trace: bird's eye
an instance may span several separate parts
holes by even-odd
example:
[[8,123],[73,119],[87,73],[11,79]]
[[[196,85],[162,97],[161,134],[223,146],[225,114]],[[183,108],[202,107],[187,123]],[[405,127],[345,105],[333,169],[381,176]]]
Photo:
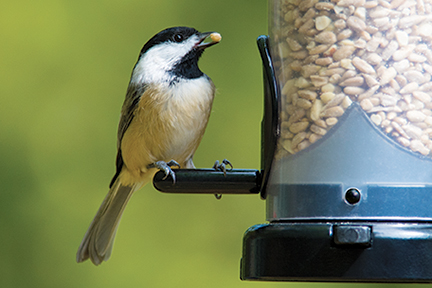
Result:
[[179,42],[183,41],[183,35],[179,34],[175,34],[173,37],[173,39],[175,42]]

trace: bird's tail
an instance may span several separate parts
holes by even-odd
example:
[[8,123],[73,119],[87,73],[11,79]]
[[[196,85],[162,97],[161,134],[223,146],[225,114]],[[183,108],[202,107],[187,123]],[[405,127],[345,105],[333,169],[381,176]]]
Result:
[[86,233],[78,250],[76,258],[77,262],[83,262],[89,258],[95,265],[99,265],[103,261],[107,261],[110,257],[116,232],[122,215],[125,208],[134,191],[138,190],[142,185],[137,184],[130,186],[125,186],[121,184],[119,178],[117,178],[104,200]]

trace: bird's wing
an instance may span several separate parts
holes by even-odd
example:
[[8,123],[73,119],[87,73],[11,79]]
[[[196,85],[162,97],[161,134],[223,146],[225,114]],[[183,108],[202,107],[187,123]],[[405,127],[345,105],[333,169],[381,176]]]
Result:
[[110,184],[110,189],[114,183],[119,175],[122,169],[124,163],[123,160],[121,148],[121,142],[124,135],[134,117],[135,111],[137,107],[141,97],[146,90],[147,89],[146,85],[142,85],[138,86],[130,83],[128,87],[126,95],[125,100],[122,107],[121,116],[118,128],[117,141],[117,147],[116,168],[116,172]]

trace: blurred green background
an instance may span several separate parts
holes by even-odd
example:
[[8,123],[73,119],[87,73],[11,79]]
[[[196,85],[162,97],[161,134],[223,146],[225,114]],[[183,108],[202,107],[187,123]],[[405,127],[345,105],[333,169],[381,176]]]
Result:
[[267,5],[265,0],[201,0],[116,1],[80,0],[70,1],[50,0],[1,1],[0,6],[0,96],[0,168],[1,197],[0,202],[0,287],[317,287],[389,287],[384,284],[332,284],[243,282],[239,280],[239,265],[243,232],[250,226],[265,222],[265,203],[257,196],[224,196],[219,202],[211,195],[166,195],[158,192],[150,185],[136,193],[125,212],[111,259],[97,268],[89,262],[81,264],[75,263],[75,253],[90,222],[108,190],[108,183],[113,175],[116,149],[116,133],[120,108],[123,101],[131,70],[144,43],[158,31],[171,26],[192,26],[201,31],[216,31],[222,34],[223,42],[207,51],[200,62],[201,69],[211,77],[218,88],[218,92],[207,132],[194,158],[197,167],[209,168],[218,159],[228,158],[236,168],[259,168],[260,144],[260,123],[262,115],[262,87],[261,64],[255,41],[256,37],[267,32]]

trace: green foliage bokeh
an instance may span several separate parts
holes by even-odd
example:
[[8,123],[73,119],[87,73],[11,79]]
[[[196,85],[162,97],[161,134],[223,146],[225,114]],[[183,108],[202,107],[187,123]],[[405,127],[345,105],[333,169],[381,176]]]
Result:
[[[194,159],[197,167],[209,168],[218,159],[228,158],[236,168],[259,168],[260,146],[260,123],[262,115],[262,86],[261,63],[255,42],[257,36],[267,33],[267,4],[265,0],[157,1],[44,0],[38,1],[25,0],[0,2],[0,168],[0,228],[0,287],[215,287],[336,286],[332,284],[270,283],[244,282],[239,280],[239,265],[243,232],[250,226],[265,222],[265,203],[257,196],[224,196],[219,202],[211,195],[168,195],[159,193],[150,184],[134,195],[122,219],[111,260],[95,268],[90,262],[76,264],[75,254],[84,233],[108,190],[108,184],[113,174],[116,149],[116,133],[120,110],[132,68],[143,44],[158,31],[171,26],[190,26],[202,31],[216,31],[222,34],[222,42],[206,51],[200,62],[201,69],[212,78],[218,89],[209,126]],[[365,284],[338,284],[338,286],[372,286]]]

